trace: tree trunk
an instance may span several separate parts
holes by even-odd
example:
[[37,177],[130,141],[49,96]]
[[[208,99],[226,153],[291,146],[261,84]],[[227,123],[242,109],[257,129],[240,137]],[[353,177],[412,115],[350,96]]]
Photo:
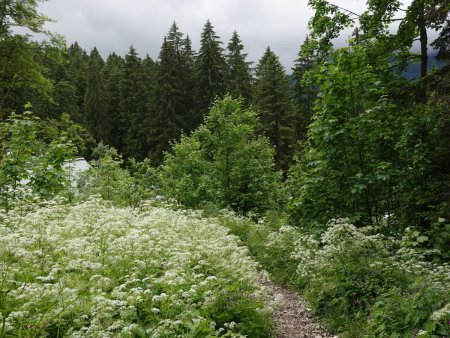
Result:
[[425,9],[423,4],[422,6],[418,22],[420,33],[421,58],[421,77],[423,77],[427,75],[428,53],[428,40],[426,26],[425,13]]

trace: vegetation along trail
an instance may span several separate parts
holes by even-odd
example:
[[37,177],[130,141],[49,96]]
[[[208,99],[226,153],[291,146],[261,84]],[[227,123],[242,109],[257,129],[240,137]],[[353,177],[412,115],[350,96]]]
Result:
[[[334,338],[450,338],[450,0],[294,0],[272,1],[250,8],[255,1],[140,1],[0,0],[0,338],[37,337],[172,338]],[[63,36],[49,31],[53,27],[73,28],[74,35]],[[222,19],[218,28],[207,18]],[[62,24],[55,26],[42,10]],[[289,20],[306,28],[301,33]],[[128,41],[145,42],[127,47]],[[260,277],[268,273],[271,283]],[[294,36],[298,42],[285,43]]]

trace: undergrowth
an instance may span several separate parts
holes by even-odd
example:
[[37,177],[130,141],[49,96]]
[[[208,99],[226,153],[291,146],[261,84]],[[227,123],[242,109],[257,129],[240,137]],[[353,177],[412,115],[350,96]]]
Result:
[[115,207],[100,199],[92,198],[85,202],[73,205],[53,201],[41,206],[14,209],[0,215],[0,337],[40,337],[45,336],[100,337],[270,337],[272,332],[271,309],[266,290],[260,287],[257,265],[249,256],[246,248],[237,245],[237,239],[224,227],[201,218],[194,212],[174,211],[159,207],[145,206],[140,210]]
[[325,322],[330,330],[344,337],[449,337],[450,328],[450,269],[448,264],[431,263],[428,256],[433,252],[420,251],[410,247],[411,239],[407,231],[401,240],[381,235],[373,227],[357,228],[344,219],[330,221],[325,232],[320,237],[302,233],[298,228],[285,225],[284,220],[273,215],[256,223],[246,218],[223,212],[219,219],[220,223],[226,226],[235,234],[239,236],[243,244],[247,246],[257,261],[270,272],[273,279],[290,286],[302,294],[315,314]]

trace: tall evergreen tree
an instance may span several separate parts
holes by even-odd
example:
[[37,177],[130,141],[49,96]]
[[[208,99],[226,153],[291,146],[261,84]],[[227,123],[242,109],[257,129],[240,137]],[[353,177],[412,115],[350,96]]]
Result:
[[174,60],[174,78],[177,78],[178,83],[173,84],[179,91],[179,99],[178,104],[179,110],[177,114],[181,116],[184,121],[181,125],[182,129],[187,129],[189,125],[188,121],[192,110],[193,96],[192,85],[193,87],[193,65],[194,59],[189,36],[183,39],[183,35],[179,30],[175,22],[174,22],[167,36],[167,42],[174,52],[175,57]]
[[182,48],[183,34],[179,29],[176,23],[177,22],[173,22],[165,39],[169,45],[171,45],[174,49],[175,55],[176,53],[176,58],[179,58],[181,56]]
[[151,159],[156,164],[161,163],[163,152],[169,149],[170,142],[177,139],[181,133],[184,111],[182,85],[179,80],[179,73],[177,67],[177,52],[173,45],[165,37],[160,54],[160,59],[156,90],[154,116],[153,116],[151,132]]
[[121,80],[123,73],[124,64],[125,64],[124,60],[116,54],[112,52],[107,59],[104,68],[105,88],[107,96],[107,110],[110,117],[111,128],[110,129],[110,144],[117,149],[123,149],[123,144],[124,134],[121,126],[122,122],[120,116],[121,84]]
[[149,141],[151,145],[151,149],[150,156],[153,163],[157,165],[162,162],[164,151],[169,150],[171,142],[179,139],[182,129],[186,130],[189,126],[189,114],[191,110],[193,100],[192,97],[192,52],[189,38],[183,39],[183,35],[179,30],[174,22],[164,40],[159,57],[160,61],[157,74],[155,94],[155,102],[150,123]]
[[78,98],[75,85],[67,80],[61,80],[54,83],[53,94],[53,98],[57,105],[55,108],[56,115],[60,116],[64,113],[69,114],[72,118],[80,115],[80,110]]
[[226,64],[221,45],[222,44],[215,32],[213,26],[208,19],[201,34],[201,46],[196,59],[195,72],[195,113],[193,117],[193,125],[194,129],[203,120],[203,116],[207,113],[210,105],[216,97],[220,97],[225,93],[226,87]]
[[276,54],[268,47],[260,60],[256,70],[256,79],[254,91],[254,103],[259,112],[264,131],[266,135],[272,143],[275,149],[275,162],[277,167],[286,170],[292,157],[292,147],[294,142],[293,135],[293,108],[290,85],[285,71]]
[[[159,65],[147,54],[145,58],[142,61],[142,68],[144,89],[144,93],[147,99],[146,102],[147,112],[149,112],[154,108],[155,100],[156,82],[158,73]],[[150,127],[146,124],[144,129]],[[147,115],[148,118],[151,115]]]
[[234,97],[238,97],[240,96],[248,103],[251,98],[251,84],[252,80],[250,68],[251,62],[246,61],[247,54],[242,52],[244,48],[239,36],[235,30],[227,47],[227,52],[226,59],[228,68],[227,81],[227,92]]
[[75,122],[82,123],[83,121],[83,115],[82,113],[84,105],[84,99],[86,90],[87,82],[87,71],[89,60],[89,58],[84,49],[81,48],[77,42],[76,42],[68,48],[67,55],[67,78],[70,83],[75,87],[78,110],[77,114],[72,116],[72,118]]
[[192,122],[194,113],[194,71],[195,59],[194,52],[192,49],[192,43],[188,34],[184,40],[183,38],[182,45],[182,49],[180,63],[180,69],[182,73],[181,77],[182,79],[185,110],[185,120],[184,127],[186,131],[190,131],[193,124]]
[[123,74],[120,85],[120,101],[119,105],[120,117],[120,128],[119,133],[124,136],[121,152],[126,156],[141,159],[147,155],[146,151],[148,150],[147,142],[147,138],[142,128],[143,124],[147,119],[148,111],[146,104],[145,89],[142,67],[142,63],[135,48],[132,45],[125,58],[125,62]]
[[90,54],[89,58],[87,84],[84,102],[84,117],[87,128],[98,141],[110,142],[111,135],[110,131],[111,125],[110,116],[108,112],[107,95],[104,82],[103,73],[103,68],[104,62],[96,48],[94,47]]

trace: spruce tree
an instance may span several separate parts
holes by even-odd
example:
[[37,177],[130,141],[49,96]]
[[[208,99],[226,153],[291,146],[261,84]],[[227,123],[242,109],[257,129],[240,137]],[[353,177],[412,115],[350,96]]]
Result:
[[84,118],[87,128],[96,139],[98,141],[102,141],[108,143],[110,140],[110,117],[108,113],[107,96],[105,89],[103,74],[103,68],[104,62],[96,48],[95,48],[90,52],[87,76],[87,84],[84,102]]
[[147,154],[148,149],[147,142],[147,138],[142,128],[144,123],[147,119],[148,113],[146,102],[144,79],[141,60],[138,55],[136,50],[132,45],[125,58],[125,62],[123,74],[120,85],[120,101],[119,105],[120,117],[120,128],[119,133],[124,135],[121,152],[128,157],[134,157],[138,159],[144,158]]
[[76,42],[68,48],[67,55],[67,78],[70,83],[75,87],[76,93],[76,98],[78,109],[75,116],[73,114],[72,119],[76,122],[83,123],[83,116],[82,112],[84,107],[84,99],[86,90],[87,82],[87,71],[89,60],[89,58],[85,50],[81,48],[77,42]]
[[186,131],[190,131],[191,129],[194,113],[194,70],[195,58],[194,53],[189,35],[188,34],[184,40],[183,38],[182,44],[182,48],[180,62],[181,77],[183,86],[183,91],[185,111],[184,114],[184,127]]
[[[146,98],[146,102],[145,102],[147,110],[147,118],[151,117],[150,113],[154,107],[155,103],[155,96],[157,77],[159,68],[159,64],[157,63],[147,54],[145,58],[142,61],[143,86],[144,90],[144,94]],[[146,133],[149,127],[146,121],[145,125]]]
[[183,129],[187,129],[189,126],[189,119],[192,109],[193,97],[193,93],[192,89],[193,85],[193,68],[194,58],[190,40],[188,36],[184,39],[175,22],[174,22],[169,31],[167,38],[167,42],[174,52],[174,73],[173,77],[177,79],[177,83],[171,85],[175,87],[179,90],[178,97],[179,95],[178,104],[179,110],[177,114],[180,115],[184,122],[180,125]]
[[234,97],[241,97],[248,103],[251,98],[251,84],[252,80],[250,68],[251,62],[246,61],[247,54],[242,53],[244,47],[236,31],[234,31],[231,39],[227,47],[227,52],[226,59],[228,68],[227,81],[227,92]]
[[179,29],[175,21],[170,28],[168,33],[165,39],[169,45],[171,45],[174,49],[174,53],[175,51],[176,58],[179,58],[181,54],[182,46],[183,34]]
[[56,82],[55,82],[53,90],[53,98],[57,105],[55,108],[56,116],[62,116],[63,113],[67,113],[73,118],[80,115],[80,110],[78,104],[78,98],[75,85],[67,80],[61,80]]
[[195,112],[193,118],[193,128],[200,124],[214,99],[224,95],[226,88],[226,64],[221,45],[222,44],[215,32],[213,26],[208,19],[201,34],[201,46],[196,59],[195,70]]
[[192,72],[193,56],[189,38],[183,39],[183,35],[174,22],[163,42],[160,53],[158,66],[156,72],[156,84],[154,90],[154,99],[151,105],[151,113],[149,116],[147,137],[150,147],[150,157],[154,165],[159,165],[162,161],[164,152],[169,150],[171,142],[178,140],[183,129],[187,131],[189,124],[189,114],[192,109]]
[[275,161],[277,168],[282,169],[286,171],[291,160],[292,156],[292,147],[294,143],[293,134],[294,125],[293,120],[293,109],[291,91],[287,76],[284,69],[275,53],[268,47],[260,60],[256,70],[256,79],[254,91],[254,103],[259,112],[264,132],[272,143],[275,149]]
[[177,68],[177,58],[176,49],[165,37],[161,50],[159,58],[160,59],[155,96],[155,106],[151,123],[152,127],[150,133],[151,151],[150,155],[151,159],[154,164],[161,164],[163,152],[169,149],[170,142],[177,139],[181,133],[183,118],[183,110],[184,112],[182,86],[179,80],[180,73]]
[[110,117],[111,128],[110,129],[110,144],[116,149],[123,149],[123,141],[125,136],[121,126],[122,122],[120,116],[120,89],[121,91],[120,85],[125,61],[116,54],[112,52],[107,59],[104,68],[105,88],[107,96],[107,110]]

